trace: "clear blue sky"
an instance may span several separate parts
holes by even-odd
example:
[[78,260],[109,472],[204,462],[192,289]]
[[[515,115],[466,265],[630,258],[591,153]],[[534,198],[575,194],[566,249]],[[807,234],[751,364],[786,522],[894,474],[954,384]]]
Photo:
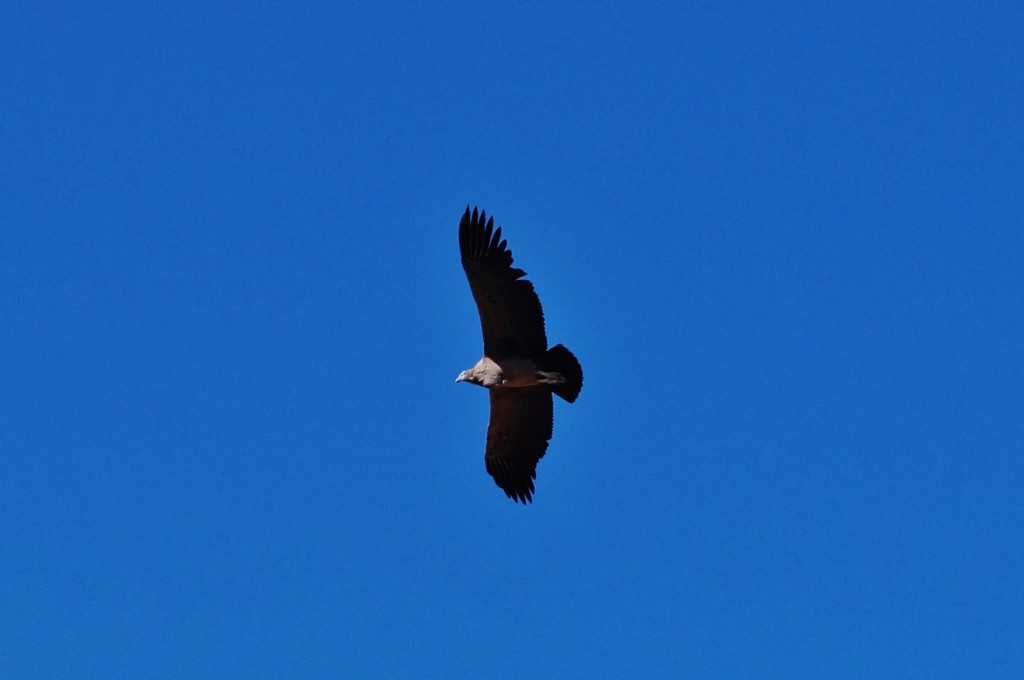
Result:
[[[0,10],[0,670],[2,678],[1024,677],[1024,9],[1020,3],[830,3],[412,3],[7,3]],[[587,378],[576,405],[556,404],[555,434],[528,508],[508,501],[483,470],[487,393],[453,379],[481,355],[479,323],[457,256],[457,220],[469,202],[493,213],[544,302],[550,339],[576,352]]]

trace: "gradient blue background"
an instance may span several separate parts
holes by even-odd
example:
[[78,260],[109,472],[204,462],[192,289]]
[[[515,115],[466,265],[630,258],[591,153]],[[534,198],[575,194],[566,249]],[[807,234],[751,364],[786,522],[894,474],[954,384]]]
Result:
[[[1019,3],[481,3],[16,3],[0,7],[0,670],[3,678],[1024,677],[1024,7]],[[457,221],[468,202],[493,212],[545,303],[550,340],[568,345],[583,361],[587,382],[577,405],[557,404],[555,435],[529,508],[510,503],[484,473],[485,392],[452,380],[480,356],[479,322],[457,258]]]

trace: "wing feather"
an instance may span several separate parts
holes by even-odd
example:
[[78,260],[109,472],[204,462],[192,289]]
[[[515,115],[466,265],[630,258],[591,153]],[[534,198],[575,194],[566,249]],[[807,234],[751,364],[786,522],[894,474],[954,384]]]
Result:
[[485,462],[487,471],[507,496],[517,502],[528,503],[532,501],[537,462],[544,456],[553,431],[553,405],[550,389],[543,387],[527,387],[523,388],[494,388],[490,390],[491,413],[488,429]]
[[527,275],[523,270],[513,267],[514,260],[505,240],[501,240],[501,228],[494,229],[493,218],[468,206],[459,227],[459,241],[462,264],[467,276],[480,316],[484,345],[484,354],[494,359],[510,356],[537,357],[548,348],[541,304],[531,282],[523,278]]

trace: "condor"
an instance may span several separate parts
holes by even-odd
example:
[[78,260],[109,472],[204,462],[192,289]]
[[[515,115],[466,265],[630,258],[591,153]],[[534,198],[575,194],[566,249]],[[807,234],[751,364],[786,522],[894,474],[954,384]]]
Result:
[[544,456],[553,431],[553,393],[571,404],[579,396],[583,382],[582,368],[573,354],[561,344],[548,348],[540,300],[523,270],[513,267],[513,257],[501,235],[501,228],[494,229],[493,218],[468,206],[458,229],[461,260],[480,316],[483,338],[483,356],[475,366],[460,373],[455,382],[468,382],[488,388],[490,396],[490,413],[485,454],[486,470],[510,499],[526,504],[532,501],[537,462]]

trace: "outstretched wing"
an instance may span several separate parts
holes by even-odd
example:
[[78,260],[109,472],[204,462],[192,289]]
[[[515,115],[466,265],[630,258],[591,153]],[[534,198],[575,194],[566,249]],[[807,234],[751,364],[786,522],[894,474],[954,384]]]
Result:
[[489,390],[491,406],[485,457],[486,469],[506,495],[517,502],[527,503],[532,501],[537,463],[545,454],[553,429],[553,405],[550,389],[546,387],[526,387],[522,388],[494,388]]
[[505,241],[501,239],[501,228],[493,229],[493,217],[488,219],[485,212],[467,208],[460,223],[459,238],[461,258],[481,319],[485,355],[497,360],[505,356],[537,357],[547,349],[543,315],[541,304],[532,284],[523,278],[526,274],[523,270],[513,267],[513,257]]

